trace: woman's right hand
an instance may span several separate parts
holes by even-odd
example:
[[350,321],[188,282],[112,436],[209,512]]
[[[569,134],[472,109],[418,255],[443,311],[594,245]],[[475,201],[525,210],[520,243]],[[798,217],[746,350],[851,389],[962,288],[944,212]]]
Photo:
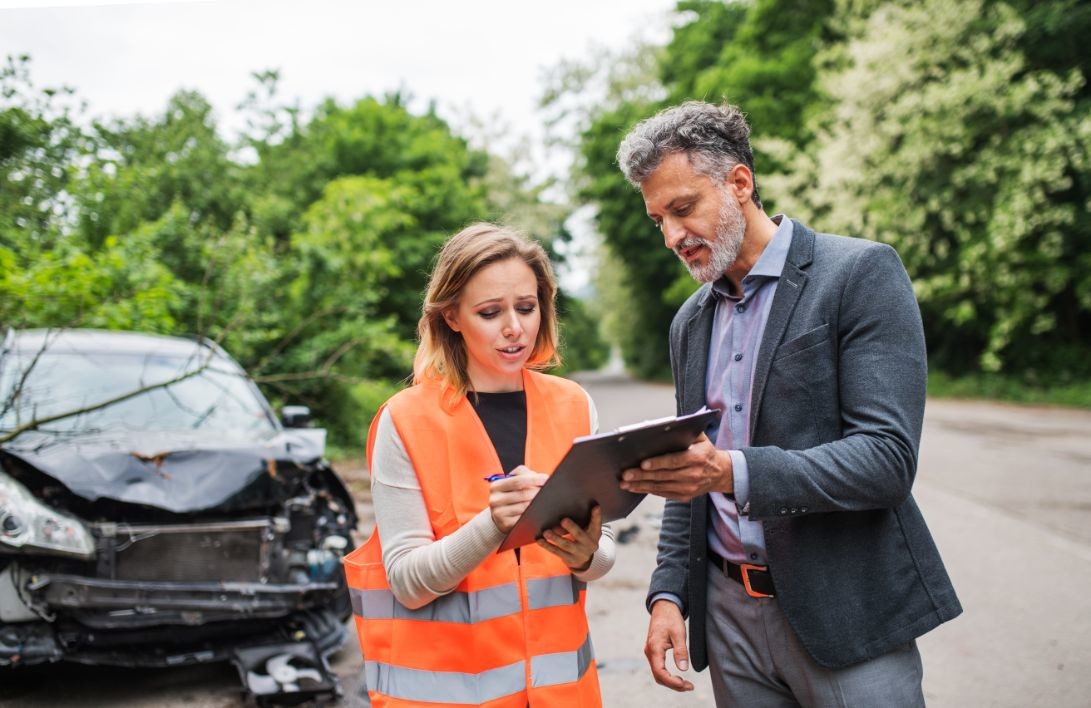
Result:
[[548,480],[548,475],[532,471],[523,464],[512,470],[508,476],[490,483],[489,505],[493,522],[502,533],[508,533],[523,513],[540,488]]

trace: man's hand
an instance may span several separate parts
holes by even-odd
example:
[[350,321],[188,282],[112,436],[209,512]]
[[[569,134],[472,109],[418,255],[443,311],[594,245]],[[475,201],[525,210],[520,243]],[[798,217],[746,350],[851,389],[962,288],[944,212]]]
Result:
[[645,654],[655,681],[661,685],[679,692],[694,690],[694,686],[691,682],[681,677],[670,674],[666,665],[666,651],[671,648],[676,667],[681,671],[688,670],[688,651],[686,643],[686,627],[680,610],[677,605],[669,600],[660,600],[653,603],[645,649]]
[[535,472],[521,465],[512,470],[511,475],[490,483],[489,505],[492,519],[498,530],[505,534],[510,531],[544,483],[548,479],[547,475]]
[[592,510],[587,529],[580,528],[578,524],[569,518],[564,518],[559,525],[544,532],[543,537],[537,541],[539,546],[556,555],[573,571],[578,572],[586,570],[590,567],[593,555],[598,548],[602,524],[602,509],[596,505]]
[[713,491],[731,494],[734,490],[731,458],[727,451],[716,449],[706,435],[702,434],[688,449],[642,460],[640,468],[624,469],[620,488],[639,493],[644,492],[683,502]]

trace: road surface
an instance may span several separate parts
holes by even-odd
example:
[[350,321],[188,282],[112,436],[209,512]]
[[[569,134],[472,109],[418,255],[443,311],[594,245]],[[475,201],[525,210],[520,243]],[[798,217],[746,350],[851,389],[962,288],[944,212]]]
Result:
[[[925,668],[925,696],[935,708],[1053,706],[1088,706],[1091,686],[1091,412],[985,403],[930,400],[927,406],[919,472],[914,493],[931,528],[965,608],[963,615],[919,640]],[[711,706],[712,694],[707,674],[690,675],[697,689],[689,694],[674,694],[651,681],[642,653],[647,617],[643,605],[647,581],[654,565],[659,502],[649,498],[616,529],[627,541],[620,546],[616,569],[590,587],[588,607],[606,706]],[[237,675],[230,666],[148,671],[61,666],[27,670],[0,677],[0,705],[39,706],[240,706]],[[603,429],[674,412],[671,388],[605,377],[586,377],[582,380],[597,401]],[[367,704],[355,695],[360,689],[361,661],[355,645],[349,644],[334,657],[334,666],[344,679],[347,707]]]

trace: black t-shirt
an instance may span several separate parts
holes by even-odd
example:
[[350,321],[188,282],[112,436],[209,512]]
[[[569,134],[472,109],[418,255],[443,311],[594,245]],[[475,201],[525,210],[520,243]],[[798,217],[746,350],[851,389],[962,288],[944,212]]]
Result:
[[524,391],[495,393],[468,393],[468,399],[484,426],[500,460],[504,472],[509,473],[517,466],[524,464],[527,432],[526,396]]

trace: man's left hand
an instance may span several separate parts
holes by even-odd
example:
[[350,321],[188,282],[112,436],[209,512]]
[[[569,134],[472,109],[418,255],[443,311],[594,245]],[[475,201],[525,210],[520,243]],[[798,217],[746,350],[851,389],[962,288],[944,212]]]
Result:
[[623,471],[621,488],[631,492],[655,494],[671,500],[684,502],[707,493],[715,491],[732,494],[734,490],[731,458],[728,452],[716,448],[703,433],[690,447],[683,451],[645,459],[639,468],[630,468]]

